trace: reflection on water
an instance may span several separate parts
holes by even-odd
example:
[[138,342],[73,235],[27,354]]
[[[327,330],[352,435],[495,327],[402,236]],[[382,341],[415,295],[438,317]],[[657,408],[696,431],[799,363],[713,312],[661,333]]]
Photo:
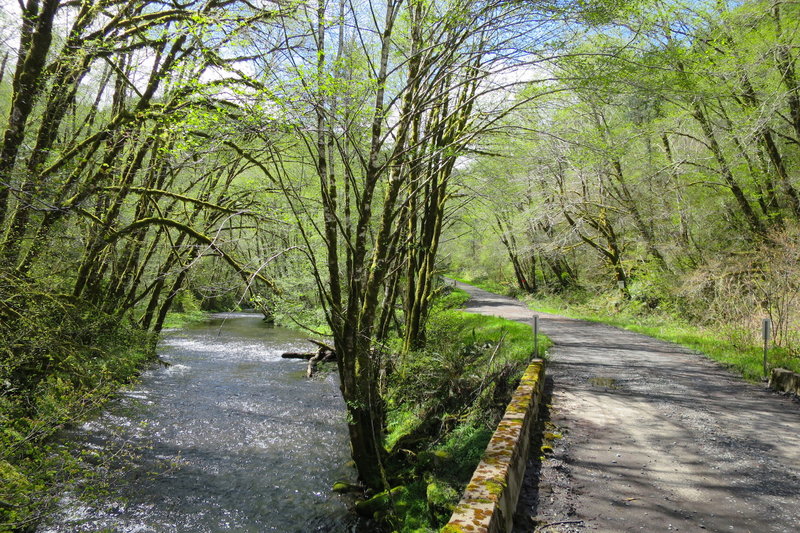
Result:
[[[122,395],[103,415],[73,431],[70,437],[82,443],[88,454],[97,449],[120,450],[109,475],[112,482],[109,494],[87,500],[74,494],[64,495],[62,509],[51,523],[38,528],[41,533],[90,531],[139,532],[262,532],[353,531],[357,528],[343,501],[329,491],[336,479],[354,479],[354,471],[344,466],[349,459],[344,411],[336,376],[310,383],[301,377],[305,362],[280,359],[281,352],[313,349],[295,331],[265,326],[258,315],[240,313],[217,315],[207,323],[168,333],[158,352],[172,366],[149,369],[138,386]],[[75,488],[84,493],[92,487]]]

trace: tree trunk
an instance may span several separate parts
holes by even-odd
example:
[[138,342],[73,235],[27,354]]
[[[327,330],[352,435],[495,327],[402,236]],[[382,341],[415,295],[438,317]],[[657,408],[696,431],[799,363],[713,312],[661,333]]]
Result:
[[754,211],[743,190],[733,175],[729,165],[717,141],[712,127],[705,113],[699,104],[696,101],[693,105],[693,116],[701,126],[710,148],[720,168],[720,172],[728,187],[735,198],[741,212],[744,216],[747,222],[749,227],[754,233],[761,234],[765,233],[765,227]]
[[[0,220],[10,227],[9,207],[8,203],[11,186],[14,180],[12,174],[25,134],[27,123],[43,84],[42,75],[52,40],[53,22],[60,0],[44,0],[40,13],[38,0],[29,0],[23,13],[24,25],[20,43],[18,67],[15,74],[10,112],[0,151]],[[4,245],[0,251],[4,264],[11,264],[16,261],[17,246],[15,240],[10,247]],[[19,191],[18,208],[26,208],[31,199],[25,196],[26,191]]]

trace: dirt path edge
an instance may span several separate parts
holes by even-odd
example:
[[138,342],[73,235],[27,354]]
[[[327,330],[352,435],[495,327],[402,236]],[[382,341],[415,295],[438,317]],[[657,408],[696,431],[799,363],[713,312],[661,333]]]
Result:
[[[554,344],[549,353],[548,378],[552,380],[552,399],[546,402],[552,425],[547,431],[560,436],[537,470],[530,461],[518,507],[515,532],[648,531],[800,532],[800,404],[795,400],[747,382],[693,350],[614,327],[537,312],[540,329]],[[455,285],[471,294],[466,310],[531,323],[534,312],[515,300],[459,283]]]

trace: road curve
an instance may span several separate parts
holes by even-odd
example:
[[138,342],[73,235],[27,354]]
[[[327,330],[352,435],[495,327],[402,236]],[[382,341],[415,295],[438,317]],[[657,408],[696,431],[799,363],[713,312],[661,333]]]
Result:
[[555,440],[553,452],[540,465],[531,460],[518,508],[516,531],[580,532],[589,530],[611,532],[644,531],[800,532],[800,402],[741,380],[717,364],[686,348],[613,327],[531,311],[519,302],[459,282],[458,286],[472,295],[466,310],[531,323],[533,315],[538,314],[540,331],[554,341],[547,372],[554,385],[549,416],[564,438]]

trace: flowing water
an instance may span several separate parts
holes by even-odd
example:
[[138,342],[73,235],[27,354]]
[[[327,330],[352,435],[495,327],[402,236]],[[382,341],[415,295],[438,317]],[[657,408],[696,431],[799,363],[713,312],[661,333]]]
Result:
[[97,450],[103,450],[94,466],[95,475],[110,483],[102,490],[92,480],[64,494],[60,511],[49,523],[38,528],[40,533],[99,531],[139,533],[152,532],[265,532],[354,531],[358,528],[343,499],[329,491],[335,480],[353,480],[355,471],[345,466],[349,458],[344,411],[336,375],[308,382],[303,361],[280,359],[283,351],[310,351],[314,348],[294,331],[264,325],[259,315],[243,313],[216,314],[211,321],[168,333],[159,348],[159,355],[171,365],[147,370],[138,385],[127,391],[99,417],[70,432],[68,438],[81,444],[90,463]]

